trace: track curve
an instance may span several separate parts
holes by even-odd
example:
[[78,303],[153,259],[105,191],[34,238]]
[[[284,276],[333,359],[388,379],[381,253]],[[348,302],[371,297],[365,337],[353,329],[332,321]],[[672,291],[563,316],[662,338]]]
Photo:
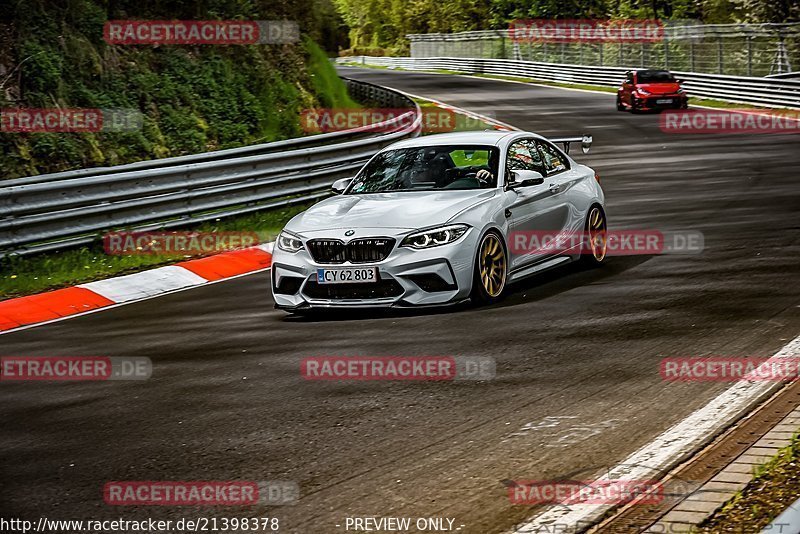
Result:
[[[267,272],[1,336],[2,355],[94,355],[151,357],[154,374],[147,382],[0,385],[1,508],[5,517],[81,519],[210,516],[281,518],[281,532],[343,532],[346,516],[452,517],[463,533],[503,532],[531,515],[531,508],[509,505],[504,481],[516,479],[593,478],[718,394],[726,384],[664,384],[657,366],[662,357],[704,355],[769,356],[800,332],[799,136],[791,135],[678,136],[661,133],[657,116],[615,112],[614,96],[466,77],[346,68],[347,76],[442,100],[547,136],[589,133],[595,137],[591,155],[575,157],[598,170],[607,196],[610,228],[703,231],[707,250],[698,256],[616,257],[598,272],[567,267],[517,285],[503,302],[492,307],[292,320],[272,308]],[[109,480],[233,480],[297,480],[303,496],[297,506],[265,509],[114,508],[103,505],[102,486]],[[489,383],[308,383],[299,376],[299,361],[306,356],[327,355],[434,355],[491,356],[497,360],[497,379]]]

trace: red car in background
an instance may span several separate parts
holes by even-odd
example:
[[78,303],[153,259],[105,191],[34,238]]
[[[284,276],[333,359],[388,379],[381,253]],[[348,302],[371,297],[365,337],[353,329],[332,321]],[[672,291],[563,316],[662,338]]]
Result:
[[633,112],[667,109],[686,109],[688,105],[688,98],[677,79],[669,71],[663,70],[640,69],[642,70],[627,71],[625,80],[617,92],[617,110],[622,111],[629,110]]

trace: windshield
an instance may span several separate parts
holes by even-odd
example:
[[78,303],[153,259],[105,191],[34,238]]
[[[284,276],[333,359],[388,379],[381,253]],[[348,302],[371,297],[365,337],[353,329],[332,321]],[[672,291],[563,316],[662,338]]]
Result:
[[638,83],[661,83],[674,82],[675,80],[674,76],[670,72],[666,71],[638,71]]
[[385,151],[379,154],[355,177],[347,194],[355,194],[402,191],[453,190],[488,188],[496,187],[499,155],[498,147],[474,145],[442,145],[405,148]]

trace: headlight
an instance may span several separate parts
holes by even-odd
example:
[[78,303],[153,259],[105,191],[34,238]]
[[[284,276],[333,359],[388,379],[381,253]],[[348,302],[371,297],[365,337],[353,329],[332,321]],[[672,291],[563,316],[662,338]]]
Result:
[[457,241],[460,238],[468,231],[469,226],[462,224],[458,224],[410,234],[402,241],[401,246],[405,246],[417,249],[423,249],[443,245]]
[[676,92],[679,94],[681,94],[685,93],[684,89],[683,88],[679,88]]
[[292,253],[297,252],[303,248],[303,243],[300,238],[292,234],[282,230],[277,239],[277,245],[279,249]]
[[648,91],[640,88],[637,88],[636,90],[639,94],[644,95],[648,95],[652,94]]

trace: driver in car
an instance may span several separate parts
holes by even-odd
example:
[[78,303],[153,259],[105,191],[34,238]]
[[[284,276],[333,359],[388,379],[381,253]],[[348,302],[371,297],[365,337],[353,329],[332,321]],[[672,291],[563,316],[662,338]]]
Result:
[[490,171],[485,169],[482,169],[477,172],[476,177],[482,184],[487,185],[493,183],[494,179],[493,175]]

